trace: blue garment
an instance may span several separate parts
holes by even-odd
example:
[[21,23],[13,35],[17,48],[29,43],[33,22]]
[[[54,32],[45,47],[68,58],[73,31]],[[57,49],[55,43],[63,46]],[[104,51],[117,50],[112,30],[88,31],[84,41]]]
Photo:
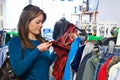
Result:
[[72,60],[73,60],[76,54],[79,47],[80,42],[80,38],[79,37],[77,38],[73,41],[71,45],[69,54],[67,59],[65,68],[64,73],[63,80],[70,80],[72,77],[72,73],[70,65]]
[[82,55],[85,45],[82,45],[82,46],[78,48],[77,52],[72,62],[71,63],[71,67],[73,71],[77,72],[78,70],[79,65]]
[[116,56],[120,56],[120,46],[119,48],[117,47],[118,48],[114,48],[113,55]]
[[36,46],[40,44],[41,43],[37,40],[31,40],[31,42],[35,47],[34,49],[25,48],[24,53],[24,58],[22,58],[22,50],[21,46],[20,39],[19,37],[14,37],[10,40],[9,45],[9,49],[10,59],[11,67],[12,67],[14,72],[17,76],[21,76],[22,78],[22,80],[49,80],[49,68],[52,63],[55,59],[56,56],[55,55],[53,51],[50,55],[50,52],[49,51],[43,52],[39,51],[37,47],[36,49]]

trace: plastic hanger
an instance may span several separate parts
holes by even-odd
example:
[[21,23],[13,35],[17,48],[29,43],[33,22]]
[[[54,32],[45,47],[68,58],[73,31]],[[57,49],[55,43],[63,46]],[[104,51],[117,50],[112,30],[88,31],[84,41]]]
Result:
[[79,32],[80,30],[79,35],[82,35],[87,36],[87,34],[85,30],[83,29],[79,29],[77,26],[76,28]]
[[115,44],[115,43],[112,39],[110,42],[109,40],[108,49],[108,53],[113,53],[114,52]]
[[103,39],[104,38],[100,36],[96,36],[88,35],[87,40],[88,42],[93,41],[99,41]]

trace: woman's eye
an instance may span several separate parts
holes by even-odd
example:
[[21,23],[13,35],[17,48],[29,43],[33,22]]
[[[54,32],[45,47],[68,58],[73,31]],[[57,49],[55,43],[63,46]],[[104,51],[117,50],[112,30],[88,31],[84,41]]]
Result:
[[36,22],[38,24],[41,22]]

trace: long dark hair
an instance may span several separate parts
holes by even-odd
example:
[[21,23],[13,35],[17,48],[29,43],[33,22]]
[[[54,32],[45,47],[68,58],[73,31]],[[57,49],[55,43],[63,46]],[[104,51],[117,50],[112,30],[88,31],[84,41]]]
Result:
[[[20,16],[18,24],[18,36],[20,37],[21,41],[21,45],[23,50],[26,48],[34,48],[34,44],[33,46],[30,42],[30,40],[28,36],[28,33],[29,29],[28,31],[29,27],[28,29],[29,25],[29,24],[31,21],[32,20],[38,16],[42,14],[44,17],[43,23],[46,19],[46,14],[43,10],[38,7],[34,5],[29,4],[29,5],[26,6],[23,10]],[[36,37],[41,43],[46,41],[42,38],[41,33],[36,36]]]

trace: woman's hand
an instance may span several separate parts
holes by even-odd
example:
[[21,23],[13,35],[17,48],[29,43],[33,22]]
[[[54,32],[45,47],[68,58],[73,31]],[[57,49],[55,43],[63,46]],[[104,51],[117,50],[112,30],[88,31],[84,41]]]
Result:
[[43,43],[42,43],[36,47],[38,48],[38,49],[43,52],[43,51],[47,51],[50,47],[52,44],[53,43],[47,42]]

